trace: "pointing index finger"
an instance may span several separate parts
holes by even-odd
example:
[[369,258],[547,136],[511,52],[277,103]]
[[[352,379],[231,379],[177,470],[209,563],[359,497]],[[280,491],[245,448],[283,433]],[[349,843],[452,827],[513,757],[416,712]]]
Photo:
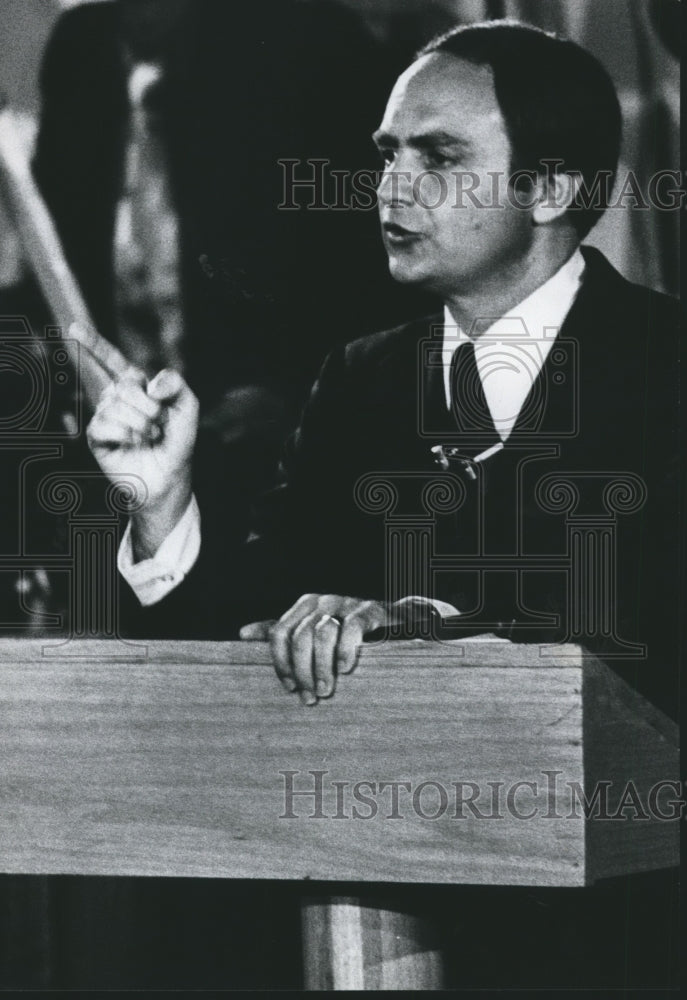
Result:
[[130,368],[130,364],[117,348],[95,330],[79,322],[73,322],[68,329],[69,337],[77,342],[97,363],[106,375],[115,380],[120,377]]

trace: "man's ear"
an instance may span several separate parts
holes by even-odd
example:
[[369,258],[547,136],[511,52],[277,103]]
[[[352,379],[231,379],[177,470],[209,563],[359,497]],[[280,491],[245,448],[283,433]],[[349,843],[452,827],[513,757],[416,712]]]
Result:
[[535,224],[547,224],[563,216],[573,203],[581,186],[583,178],[579,172],[552,172],[539,179],[538,184],[540,194],[534,206],[532,219]]

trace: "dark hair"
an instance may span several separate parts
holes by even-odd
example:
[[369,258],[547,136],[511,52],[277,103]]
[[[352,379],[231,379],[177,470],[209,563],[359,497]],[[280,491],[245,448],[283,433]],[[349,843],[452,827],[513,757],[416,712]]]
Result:
[[622,131],[621,111],[614,85],[604,67],[588,52],[575,43],[530,25],[511,20],[500,20],[456,27],[431,41],[420,50],[417,57],[435,53],[449,54],[476,64],[489,66],[492,70],[495,90],[512,148],[511,169],[544,172],[543,160],[562,161],[557,171],[582,173],[584,184],[570,211],[570,219],[582,239],[587,234],[607,206],[616,172]]

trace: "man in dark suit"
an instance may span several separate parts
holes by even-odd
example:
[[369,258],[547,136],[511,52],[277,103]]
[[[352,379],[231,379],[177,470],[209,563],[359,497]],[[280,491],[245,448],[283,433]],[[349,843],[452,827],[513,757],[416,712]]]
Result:
[[[270,638],[279,676],[309,704],[333,691],[336,674],[352,669],[362,636],[410,616],[449,619],[454,635],[493,630],[514,640],[547,641],[575,638],[621,665],[666,708],[674,707],[671,665],[677,590],[674,560],[677,310],[673,301],[623,280],[599,253],[578,245],[605,207],[594,178],[616,170],[621,117],[612,83],[597,62],[580,48],[533,29],[493,24],[459,30],[430,46],[397,82],[376,139],[387,168],[379,192],[382,226],[393,277],[442,296],[446,314],[359,341],[331,353],[284,455],[282,483],[261,505],[257,534],[241,551],[200,544],[186,468],[193,443],[193,400],[177,376],[166,372],[144,389],[130,383],[113,391],[91,426],[93,449],[106,472],[139,471],[148,484],[151,505],[135,517],[123,556],[127,576],[147,607],[144,630],[163,633],[186,615],[196,634],[230,635],[256,616],[265,620],[243,631],[244,638]],[[365,477],[376,475],[402,494],[410,489],[407,473],[441,477],[436,458],[446,464],[445,485],[458,492],[459,511],[435,512],[436,545],[451,561],[441,573],[415,566],[420,593],[390,592],[384,516],[364,494]],[[604,520],[614,527],[605,560],[564,562],[580,516],[596,517],[598,530],[584,545],[599,545]],[[166,405],[166,438],[153,448],[137,447],[148,420],[156,420]],[[220,623],[207,596],[220,579],[227,595]],[[156,450],[164,465],[153,477],[149,459]],[[206,518],[203,537],[223,529]],[[537,87],[542,73],[551,81],[544,95]],[[494,177],[503,185],[495,201]],[[642,647],[650,643],[650,667]]]
[[[330,354],[283,458],[281,485],[264,501],[254,535],[243,548],[214,545],[223,528],[197,512],[189,471],[198,403],[174,372],[122,382],[104,400],[90,427],[91,446],[107,475],[136,472],[147,482],[148,502],[134,518],[120,554],[120,567],[145,608],[143,631],[168,634],[172,622],[186,616],[190,632],[231,636],[270,640],[277,672],[286,690],[314,706],[353,668],[359,642],[381,627],[421,635],[494,631],[514,640],[576,640],[592,647],[666,709],[675,709],[678,620],[676,530],[677,311],[673,301],[625,281],[600,254],[579,245],[604,207],[595,179],[616,171],[621,116],[612,83],[597,62],[576,46],[525,26],[495,23],[458,30],[429,45],[395,85],[376,139],[386,166],[378,197],[391,275],[441,296],[445,314],[352,343]],[[670,978],[671,889],[657,879],[642,888],[623,882],[583,894],[501,892],[492,902],[501,926],[462,895],[437,894],[430,907],[449,906],[461,954],[482,955],[479,977],[467,970],[470,986],[590,986],[665,984]],[[469,912],[469,926],[455,924],[458,912]],[[575,968],[567,960],[574,940]]]

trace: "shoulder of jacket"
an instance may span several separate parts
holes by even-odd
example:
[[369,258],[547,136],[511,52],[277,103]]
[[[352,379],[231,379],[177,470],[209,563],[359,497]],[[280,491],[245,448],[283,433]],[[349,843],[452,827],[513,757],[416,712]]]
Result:
[[357,339],[345,345],[344,353],[347,364],[357,367],[361,365],[375,365],[400,352],[411,348],[424,336],[428,335],[433,327],[443,324],[443,315],[435,314],[403,324],[391,329],[377,332]]

